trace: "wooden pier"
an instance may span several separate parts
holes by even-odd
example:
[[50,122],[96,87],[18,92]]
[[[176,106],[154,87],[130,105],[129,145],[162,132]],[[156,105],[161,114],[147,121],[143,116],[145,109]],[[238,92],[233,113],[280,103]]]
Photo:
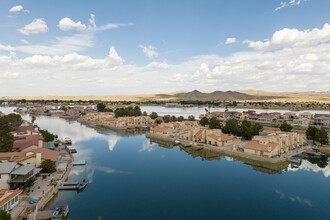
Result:
[[81,160],[79,161],[75,161],[71,163],[73,166],[79,166],[86,165],[86,160]]

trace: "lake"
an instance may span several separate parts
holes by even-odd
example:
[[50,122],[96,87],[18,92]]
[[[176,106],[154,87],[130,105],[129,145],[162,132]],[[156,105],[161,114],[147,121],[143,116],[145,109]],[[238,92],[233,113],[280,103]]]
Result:
[[[167,115],[184,116],[186,119],[189,115],[193,115],[197,120],[201,114],[205,114],[206,113],[205,109],[207,108],[210,112],[221,111],[219,112],[223,112],[227,109],[223,108],[216,108],[198,107],[176,107],[154,106],[141,106],[141,112],[145,111],[149,114],[152,112],[156,112],[161,116]],[[267,113],[274,112],[279,112],[281,113],[290,112],[289,110],[267,109],[255,109],[251,108],[250,110],[255,110],[257,114],[258,113],[269,112]],[[309,112],[313,114],[317,113],[320,114],[330,114],[330,111],[311,110],[307,110],[305,111],[294,111],[298,116],[299,114],[300,113],[305,112]],[[241,112],[249,110],[250,109],[232,108],[228,108],[229,111],[234,111]]]
[[[89,184],[82,192],[70,191],[60,191],[56,198],[51,202],[50,207],[60,200],[68,201],[70,208],[69,219],[74,220],[96,220],[98,216],[102,216],[102,220],[113,219],[329,219],[330,213],[330,165],[327,157],[321,161],[303,161],[302,165],[297,168],[286,165],[270,165],[231,157],[208,151],[199,151],[192,149],[182,149],[167,143],[157,143],[146,138],[144,134],[138,130],[120,132],[90,128],[77,122],[53,117],[38,116],[35,123],[42,128],[58,134],[60,138],[70,137],[78,153],[74,155],[75,159],[87,160],[87,165],[73,168],[68,180],[79,180],[86,179]],[[13,108],[0,108],[0,110],[7,113],[11,112]],[[30,115],[22,115],[26,119],[30,119]]]

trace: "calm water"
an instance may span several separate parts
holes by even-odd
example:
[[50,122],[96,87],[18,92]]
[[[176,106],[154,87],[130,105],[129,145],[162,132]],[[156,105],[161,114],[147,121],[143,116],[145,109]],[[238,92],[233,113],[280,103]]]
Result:
[[[154,106],[141,106],[142,113],[144,111],[145,111],[149,114],[152,112],[157,112],[160,116],[167,115],[183,116],[186,118],[190,115],[196,116],[194,117],[197,118],[202,114],[206,114],[205,107],[189,107],[185,108],[181,107],[174,107]],[[284,110],[264,109],[254,109],[257,113],[268,112],[280,112],[282,113],[289,112],[289,110]],[[330,111],[312,111],[309,110],[307,111],[313,114],[317,113],[324,114],[330,114]],[[242,112],[250,109],[230,108],[227,110],[232,111]],[[226,109],[224,108],[210,108],[209,111],[212,112],[216,111],[220,111],[224,112]],[[294,113],[298,114],[302,112],[307,112],[305,111],[295,111]]]
[[[85,178],[89,183],[85,190],[79,193],[72,191],[61,191],[50,205],[51,207],[59,200],[67,200],[70,207],[70,219],[77,220],[85,219],[90,220],[102,216],[102,220],[109,219],[329,219],[330,213],[330,166],[327,160],[312,162],[304,161],[300,168],[293,168],[282,165],[271,166],[264,164],[259,164],[248,161],[240,161],[234,158],[207,151],[198,151],[191,149],[181,149],[165,143],[159,144],[152,142],[138,131],[125,132],[105,131],[96,131],[77,122],[56,118],[42,116],[37,118],[36,123],[42,128],[46,128],[62,137],[71,137],[74,146],[79,152],[75,155],[75,159],[84,159],[88,162],[86,166],[73,168],[69,180],[81,180]],[[10,110],[1,109],[4,113]]]

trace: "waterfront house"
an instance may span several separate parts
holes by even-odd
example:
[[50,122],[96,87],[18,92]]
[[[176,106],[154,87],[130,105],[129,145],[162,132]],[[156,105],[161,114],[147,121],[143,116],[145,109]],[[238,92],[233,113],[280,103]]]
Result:
[[306,141],[306,139],[304,135],[292,132],[277,132],[273,133],[263,136],[254,136],[252,140],[248,142],[241,143],[239,146],[235,146],[234,149],[236,151],[240,151],[261,156],[271,157],[279,155],[303,146]]
[[170,135],[174,132],[170,131],[172,129],[168,126],[163,126],[159,125],[155,127],[150,130],[151,133],[154,134],[166,137],[169,135]]
[[38,140],[34,139],[32,140],[27,141],[23,142],[19,142],[15,141],[14,140],[13,149],[17,151],[21,151],[26,152],[31,150],[43,148],[47,148],[48,150],[48,144],[42,140]]
[[44,160],[50,160],[56,162],[59,156],[59,152],[58,151],[50,150],[46,148],[39,148],[37,149],[33,149],[28,151],[16,152],[8,152],[0,153],[0,159],[1,163],[12,162],[16,162],[26,166],[32,166],[39,167]]
[[308,118],[299,118],[297,119],[293,119],[292,124],[292,126],[305,127],[305,128],[309,126],[311,123],[312,125],[312,120]]
[[330,117],[324,116],[318,116],[320,117],[315,117],[314,120],[314,124],[322,127],[330,127]]
[[244,148],[244,152],[250,154],[252,154],[260,156],[273,157],[279,155],[280,155],[280,148],[278,143],[270,142],[264,142],[256,140],[252,140],[245,144]]
[[20,194],[24,191],[20,189],[15,190],[1,189],[0,192],[0,210],[10,211],[12,209],[16,206],[18,205],[20,198]]
[[32,166],[25,166],[19,163],[13,162],[8,162],[6,163],[0,163],[0,177],[1,175],[0,182],[0,189],[15,189],[24,187],[26,181],[31,177],[33,177],[37,175],[41,170],[40,168],[36,168]]

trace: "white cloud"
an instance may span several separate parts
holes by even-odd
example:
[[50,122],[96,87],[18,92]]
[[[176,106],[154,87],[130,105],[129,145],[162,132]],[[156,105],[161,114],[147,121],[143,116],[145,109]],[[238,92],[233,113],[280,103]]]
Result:
[[290,0],[287,2],[280,2],[280,6],[279,6],[273,10],[276,11],[277,11],[283,8],[288,7],[296,6],[301,5],[299,4],[303,1],[301,0]]
[[16,5],[18,6],[14,6],[8,11],[11,12],[18,12],[23,10],[23,6],[21,5]]
[[231,44],[237,42],[237,39],[235,38],[227,38],[225,44]]
[[146,67],[148,68],[161,69],[168,69],[169,67],[169,63],[168,65],[167,61],[162,61],[164,62],[153,62],[149,63]]
[[[2,45],[3,49],[16,52],[33,51],[37,54],[42,51],[46,55],[35,55],[24,58],[17,58],[14,54],[8,55],[0,55],[0,65],[1,73],[18,73],[19,77],[15,78],[15,84],[9,83],[12,78],[5,78],[0,81],[0,94],[15,95],[46,95],[50,94],[59,95],[97,95],[146,94],[172,92],[179,89],[187,91],[197,89],[204,91],[256,89],[271,91],[302,91],[311,90],[322,91],[329,90],[330,80],[330,42],[324,41],[316,41],[319,43],[305,43],[305,39],[298,40],[295,45],[268,51],[256,51],[241,52],[225,57],[214,55],[203,55],[189,58],[184,62],[169,65],[166,60],[162,62],[152,62],[144,66],[125,64],[123,58],[119,56],[114,48],[110,48],[109,53],[104,58],[98,59],[83,55],[75,51],[84,49],[84,44],[93,45],[92,37],[93,33],[86,31],[77,35],[65,38],[60,38],[53,45],[41,47],[41,45],[25,45],[13,48]],[[48,87],[49,83],[63,85],[59,91],[57,87]]]
[[94,14],[90,14],[89,22],[88,27],[80,21],[76,22],[75,22],[71,19],[67,17],[64,18],[59,21],[59,28],[64,31],[75,30],[80,31],[84,31],[86,30],[91,32],[94,31],[101,31],[106,30],[113,29],[125,26],[131,26],[135,23],[121,24],[110,23],[105,25],[97,26],[95,22],[95,16]]
[[26,40],[22,40],[20,41],[26,45],[19,46],[15,47],[2,45],[0,43],[0,50],[7,50],[21,52],[30,54],[47,55],[64,55],[69,53],[82,51],[85,48],[94,46],[93,41],[93,35],[89,33],[86,33],[82,34],[76,34],[71,36],[65,37],[60,37],[56,39],[56,42],[50,45],[46,45],[40,44],[37,45],[33,44],[29,44]]
[[73,30],[82,31],[87,29],[86,25],[81,23],[81,21],[75,22],[70,19],[71,18],[66,17],[64,18],[59,21],[59,25],[58,25],[61,30],[66,31]]
[[157,48],[151,45],[148,46],[140,45],[140,48],[142,48],[142,50],[146,57],[147,56],[149,58],[154,58],[158,57],[159,54],[156,51]]
[[322,29],[315,28],[311,30],[302,30],[285,28],[274,33],[271,39],[263,41],[246,41],[244,42],[249,43],[249,47],[259,50],[271,50],[286,47],[300,47],[314,45],[319,43],[326,42],[330,41],[330,25],[326,22],[322,28]]
[[9,45],[5,46],[5,45],[0,44],[0,50],[11,51],[15,50],[15,48]]
[[31,23],[24,26],[23,28],[17,30],[21,33],[25,35],[36,34],[40,33],[44,33],[48,31],[48,28],[46,23],[43,19],[39,18],[40,19],[34,19]]
[[29,44],[29,42],[27,40],[23,39],[19,40],[21,41],[21,43],[25,44]]

